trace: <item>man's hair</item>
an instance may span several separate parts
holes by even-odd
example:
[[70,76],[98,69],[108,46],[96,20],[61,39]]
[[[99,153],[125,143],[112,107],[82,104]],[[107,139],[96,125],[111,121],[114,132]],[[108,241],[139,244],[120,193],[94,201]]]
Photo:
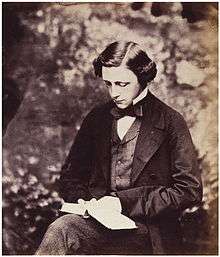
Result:
[[95,72],[95,76],[102,77],[102,67],[115,67],[124,66],[132,71],[136,75],[139,82],[142,88],[146,87],[148,82],[152,81],[156,77],[157,71],[156,64],[150,59],[145,51],[143,51],[141,47],[136,43],[132,42],[117,41],[108,45],[105,49],[93,62]]

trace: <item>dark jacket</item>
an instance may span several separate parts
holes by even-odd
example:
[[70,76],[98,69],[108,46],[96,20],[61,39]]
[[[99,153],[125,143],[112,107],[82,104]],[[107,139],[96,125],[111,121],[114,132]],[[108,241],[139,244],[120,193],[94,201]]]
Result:
[[[148,92],[147,96],[144,100],[143,108],[144,114],[135,150],[133,161],[131,187],[126,190],[118,191],[117,194],[120,199],[124,214],[136,220],[145,222],[149,228],[152,245],[154,253],[176,253],[179,246],[180,238],[180,233],[179,218],[183,210],[199,203],[202,198],[202,189],[200,176],[195,151],[190,134],[185,121],[181,115]],[[86,117],[76,138],[62,171],[60,181],[60,192],[65,201],[70,202],[74,202],[80,198],[86,199],[99,198],[110,193],[110,165],[111,161],[110,150],[110,141],[113,116],[109,113],[114,103],[110,102],[106,104],[93,109]]]

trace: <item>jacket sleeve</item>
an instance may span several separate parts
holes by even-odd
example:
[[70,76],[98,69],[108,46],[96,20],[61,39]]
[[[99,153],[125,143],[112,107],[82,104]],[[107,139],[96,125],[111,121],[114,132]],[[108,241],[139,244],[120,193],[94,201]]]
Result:
[[172,175],[172,182],[169,187],[163,186],[143,186],[121,191],[117,193],[122,205],[124,212],[131,217],[145,217],[149,220],[164,216],[174,215],[181,212],[185,209],[197,204],[202,200],[202,186],[195,151],[189,131],[185,122],[181,115],[177,115],[175,118],[175,122],[171,122],[168,131],[169,142],[171,151],[170,150],[171,163],[170,172]]
[[78,133],[75,139],[75,141],[71,148],[68,156],[62,168],[60,178],[58,182],[58,186],[60,195],[66,202],[76,202],[80,198],[88,201],[91,197],[88,190],[88,178],[89,180],[92,159],[93,147],[93,142],[91,130],[92,111],[84,120]]

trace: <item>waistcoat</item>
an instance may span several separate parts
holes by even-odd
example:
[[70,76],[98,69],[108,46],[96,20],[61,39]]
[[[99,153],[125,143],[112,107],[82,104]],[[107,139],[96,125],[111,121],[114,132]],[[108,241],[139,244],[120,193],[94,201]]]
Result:
[[118,121],[114,120],[112,125],[111,144],[111,191],[115,192],[118,190],[126,189],[130,187],[131,175],[132,165],[136,142],[140,131],[141,119],[136,118],[136,119],[131,126],[121,141],[117,133],[117,122]]

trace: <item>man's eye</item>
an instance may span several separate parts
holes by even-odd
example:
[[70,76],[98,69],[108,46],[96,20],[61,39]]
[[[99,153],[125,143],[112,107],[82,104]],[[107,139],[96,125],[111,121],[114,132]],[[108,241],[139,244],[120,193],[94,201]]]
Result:
[[119,82],[121,83],[117,83],[115,84],[121,87],[125,87],[130,83],[128,82]]
[[107,81],[104,81],[104,82],[107,87],[111,87],[112,83],[111,85],[111,82]]

